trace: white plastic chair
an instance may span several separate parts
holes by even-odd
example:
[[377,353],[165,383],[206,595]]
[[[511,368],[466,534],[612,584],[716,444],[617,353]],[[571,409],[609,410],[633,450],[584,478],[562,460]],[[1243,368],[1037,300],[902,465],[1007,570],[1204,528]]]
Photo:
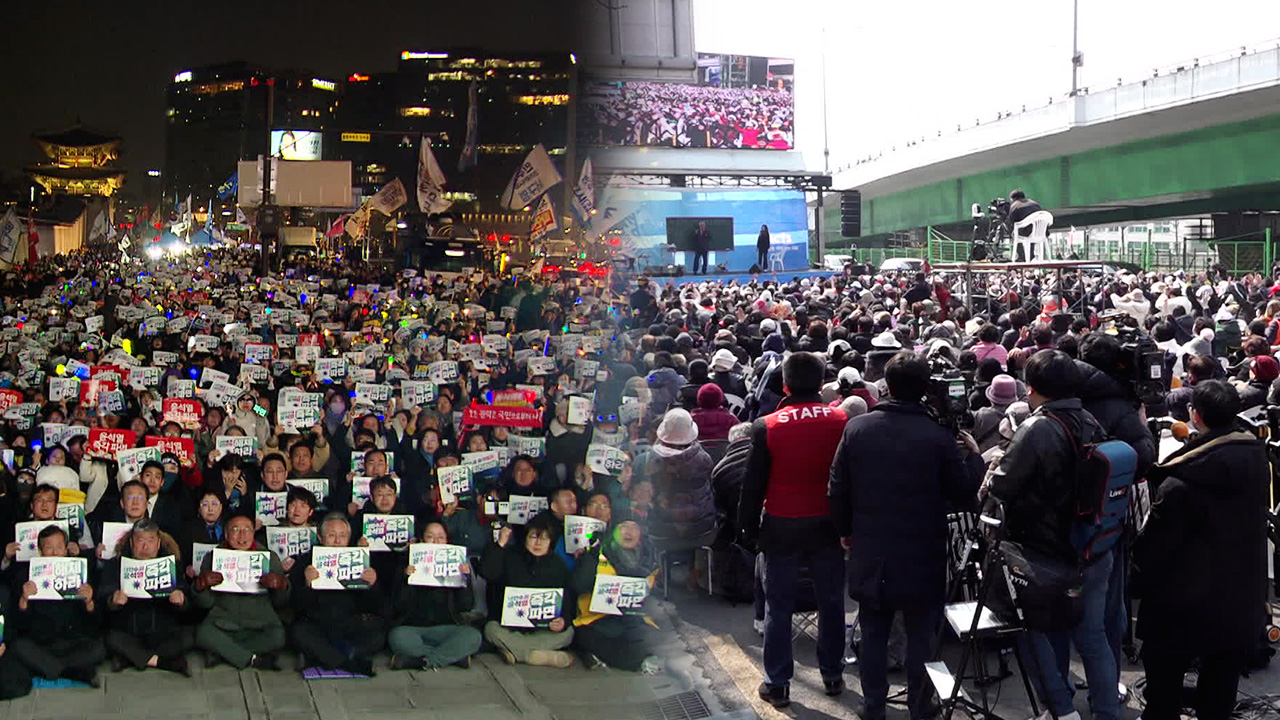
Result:
[[768,252],[768,267],[769,271],[776,271],[785,269],[783,259],[788,249],[784,246],[772,246]]
[[[1037,250],[1035,257],[1040,260],[1046,259],[1043,255],[1044,249],[1047,244],[1047,232],[1053,221],[1053,215],[1047,211],[1042,210],[1034,213],[1013,225],[1014,248],[1014,259],[1018,257],[1017,249],[1020,245],[1024,250],[1022,255],[1023,261],[1030,261],[1032,257],[1031,250]],[[1020,230],[1028,226],[1032,228],[1031,234],[1025,237],[1020,234]]]

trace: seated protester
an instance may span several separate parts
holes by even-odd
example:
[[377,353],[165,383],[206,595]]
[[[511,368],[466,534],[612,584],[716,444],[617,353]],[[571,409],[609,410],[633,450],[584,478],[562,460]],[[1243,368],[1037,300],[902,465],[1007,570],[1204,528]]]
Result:
[[569,515],[578,515],[578,495],[573,488],[561,488],[552,492],[548,509],[542,511],[536,517],[547,517],[554,532],[553,550],[564,562],[566,567],[572,572],[576,562],[575,556],[568,554],[565,547],[565,517]]
[[[470,666],[470,657],[479,651],[482,643],[482,633],[465,623],[463,614],[471,610],[475,603],[470,564],[463,563],[461,570],[467,581],[466,587],[456,588],[430,587],[409,584],[406,578],[414,573],[414,566],[406,566],[395,595],[394,625],[387,638],[392,654],[391,669],[410,669],[437,668],[455,665],[466,668]],[[422,528],[421,542],[431,544],[450,544],[450,539],[443,524],[431,521]]]
[[[426,486],[422,505],[415,513],[415,528],[422,528],[432,521],[442,522],[455,543],[467,547],[469,555],[478,556],[492,539],[492,533],[489,527],[481,522],[484,509],[484,495],[475,490],[480,500],[458,499],[447,505],[441,502],[438,484],[434,479]],[[460,464],[457,454],[445,448],[439,448],[436,452],[435,462],[437,467],[456,466]]]
[[[49,680],[62,678],[98,687],[97,666],[107,655],[100,635],[93,588],[88,582],[80,586],[73,601],[30,600],[38,589],[34,582],[27,580],[22,586],[17,612],[10,615],[14,630],[11,645],[14,656],[33,673]],[[68,538],[61,528],[52,526],[42,530],[37,538],[40,557],[67,557]]]
[[[53,521],[56,517],[60,491],[52,485],[40,485],[32,492],[27,508],[17,522],[34,521]],[[10,541],[6,546],[4,559],[0,562],[0,566],[8,575],[10,588],[17,590],[27,579],[27,562],[15,562],[20,547],[16,541]],[[79,555],[81,548],[77,543],[71,543],[67,549],[67,555]]]
[[[311,527],[318,504],[314,494],[304,488],[290,487],[288,491],[286,506],[286,516],[282,527]],[[286,572],[290,571],[294,565],[298,556],[282,557],[282,565]]]
[[[350,473],[349,482],[357,475],[361,475],[376,479],[384,477],[391,477],[395,475],[390,472],[387,457],[385,451],[376,448],[367,450],[364,459],[364,473]],[[355,518],[362,509],[353,499],[347,505],[347,517]],[[393,482],[392,487],[396,487]]]
[[1210,357],[1202,356],[1192,356],[1186,361],[1187,377],[1183,381],[1182,386],[1171,390],[1165,393],[1165,400],[1170,416],[1185,423],[1190,421],[1189,407],[1192,397],[1194,386],[1201,382],[1214,379],[1217,365]]
[[[121,486],[118,506],[99,505],[94,524],[95,537],[103,538],[103,523],[108,522],[120,522],[132,524],[148,517],[148,490],[141,480],[133,479]],[[95,557],[100,560],[114,552],[118,552],[118,548],[108,548],[100,541],[95,550]]]
[[555,404],[554,415],[550,421],[546,437],[546,452],[541,469],[541,484],[550,487],[557,487],[569,482],[574,465],[585,462],[588,447],[591,441],[592,433],[589,425],[568,424],[568,398],[563,398]]
[[995,376],[985,390],[984,394],[990,404],[979,409],[974,414],[974,425],[971,433],[979,447],[979,452],[985,452],[1000,443],[999,426],[1009,406],[1018,400],[1018,390],[1016,378],[1005,374]]
[[612,500],[608,493],[601,491],[596,491],[589,495],[584,506],[585,510],[585,516],[604,522],[607,528],[612,522]]
[[729,429],[739,421],[724,405],[724,393],[717,384],[707,383],[697,390],[696,407],[691,411],[691,415],[699,430],[698,438],[700,442],[727,442]]
[[202,492],[214,490],[220,493],[226,500],[224,512],[227,515],[244,515],[252,517],[254,513],[253,496],[253,489],[245,472],[243,461],[238,455],[228,454],[219,459],[213,469],[206,475]]
[[645,578],[652,590],[659,570],[657,554],[644,536],[642,526],[633,518],[624,513],[600,546],[581,555],[572,576],[572,587],[578,598],[578,613],[574,620],[575,644],[597,662],[609,667],[652,674],[662,672],[663,662],[653,652],[653,636],[657,626],[650,618],[638,615],[611,616],[592,612],[590,606],[597,574]]
[[1255,356],[1250,362],[1248,382],[1237,386],[1242,411],[1265,404],[1273,383],[1280,377],[1280,366],[1275,357],[1266,354]]
[[[221,546],[225,540],[224,519],[225,500],[216,488],[208,488],[201,492],[197,507],[197,516],[185,522],[179,538],[180,557],[189,562],[194,557],[193,545],[197,543]],[[183,573],[188,578],[195,578],[200,569],[188,564]]]
[[[224,581],[222,574],[211,570],[213,553],[207,555],[193,584],[195,605],[210,610],[196,632],[196,644],[209,652],[209,661],[220,658],[236,668],[277,669],[275,653],[285,647],[285,631],[275,609],[286,605],[289,592],[289,581],[275,552],[269,552],[269,571],[263,574],[258,583],[269,592],[262,594],[218,592],[211,589]],[[243,551],[265,551],[254,542],[253,520],[243,515],[233,515],[226,521],[224,549]]]
[[178,542],[151,519],[142,519],[137,522],[123,541],[120,555],[110,561],[103,570],[98,590],[98,602],[107,609],[109,631],[106,636],[106,645],[113,657],[113,670],[118,671],[127,663],[140,670],[152,667],[191,676],[185,655],[187,648],[186,635],[180,626],[181,616],[188,606],[185,577],[180,573],[176,576],[177,586],[167,597],[144,599],[128,597],[120,585],[121,557],[145,560],[171,556],[180,561]]
[[[513,542],[514,532],[510,526],[502,528],[496,543],[491,543],[485,550],[481,566],[481,573],[500,599],[506,587],[545,588],[568,588],[569,573],[562,559],[551,551],[555,536],[554,520],[548,513],[533,518],[527,526],[523,543]],[[484,635],[498,650],[508,664],[524,663],[565,668],[573,665],[573,656],[563,650],[571,644],[574,630],[570,624],[573,607],[566,596],[562,616],[551,621],[549,628],[529,630],[504,627],[500,624],[503,602],[489,603],[490,617],[484,628]]]
[[164,468],[162,464],[154,461],[149,461],[144,464],[139,476],[148,493],[148,516],[158,524],[164,532],[172,537],[179,534],[182,521],[182,501],[177,490],[164,491]]
[[[370,484],[370,499],[366,501],[362,509],[351,518],[351,529],[354,537],[358,538],[357,545],[365,548],[370,544],[363,534],[364,516],[368,514],[399,515],[412,515],[397,495],[394,481],[386,474],[374,478]],[[407,545],[390,552],[381,552],[371,553],[371,567],[389,579],[397,577],[407,562]],[[390,581],[379,588],[385,593],[389,593],[394,589]]]
[[739,423],[729,430],[729,443],[723,458],[716,464],[711,473],[711,481],[717,508],[729,511],[724,514],[718,539],[725,540],[727,544],[737,539],[736,514],[730,509],[738,507],[742,488],[746,473],[746,465],[752,444],[750,433],[751,423]]
[[[386,593],[377,591],[378,573],[373,567],[367,568],[361,577],[370,589],[318,590],[311,586],[321,575],[308,558],[295,564],[290,574],[293,588],[293,605],[297,617],[289,632],[293,645],[302,652],[305,666],[344,671],[373,677],[372,657],[386,645],[386,619],[391,612]],[[350,547],[352,538],[352,529],[347,518],[340,513],[330,512],[323,520],[320,527],[319,544],[324,547]]]

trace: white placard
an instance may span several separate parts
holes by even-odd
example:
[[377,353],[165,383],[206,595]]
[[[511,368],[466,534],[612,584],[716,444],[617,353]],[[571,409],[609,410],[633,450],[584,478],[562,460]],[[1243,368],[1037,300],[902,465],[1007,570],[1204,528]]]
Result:
[[211,589],[216,592],[223,592],[245,594],[264,594],[267,590],[259,584],[260,578],[270,570],[270,553],[263,551],[239,551],[220,548],[215,548],[212,552],[211,571],[222,574],[224,581]]
[[518,495],[510,495],[508,499],[508,508],[507,519],[510,524],[524,525],[533,517],[549,507],[549,500],[545,497]]
[[435,587],[461,588],[466,586],[466,578],[460,567],[467,563],[467,549],[462,546],[442,544],[414,543],[409,546],[410,564],[414,569],[407,582],[411,585]]
[[51,526],[57,526],[69,535],[69,527],[67,522],[63,520],[50,520],[46,521],[32,521],[15,523],[15,540],[18,544],[18,549],[16,560],[20,562],[26,562],[40,555],[37,542],[39,533],[45,528]]
[[573,555],[578,551],[590,548],[598,538],[598,534],[603,533],[607,526],[603,521],[590,517],[574,515],[565,515],[565,549],[568,554]]

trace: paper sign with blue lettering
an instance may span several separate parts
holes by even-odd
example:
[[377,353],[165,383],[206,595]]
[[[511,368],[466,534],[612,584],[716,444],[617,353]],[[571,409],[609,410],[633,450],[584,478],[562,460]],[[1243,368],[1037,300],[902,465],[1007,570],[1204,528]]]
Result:
[[177,574],[175,557],[170,556],[146,560],[141,560],[125,557],[121,557],[120,574],[120,587],[127,597],[145,599],[169,596],[177,587]]
[[369,587],[361,577],[369,564],[369,549],[360,547],[313,547],[312,552],[312,565],[320,575],[311,584],[312,589],[337,590],[350,589],[365,589]]
[[548,627],[553,620],[560,617],[563,600],[563,588],[528,588],[508,586],[505,590],[500,624],[507,627],[532,629]]

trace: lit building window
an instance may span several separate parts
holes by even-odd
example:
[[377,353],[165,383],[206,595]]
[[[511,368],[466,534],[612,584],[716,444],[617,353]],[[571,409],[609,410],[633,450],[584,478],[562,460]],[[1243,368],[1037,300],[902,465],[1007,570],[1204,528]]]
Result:
[[428,107],[422,107],[410,107],[400,108],[399,114],[404,117],[425,117],[433,114],[433,109]]
[[243,90],[245,83],[241,79],[234,81],[230,81],[207,83],[193,86],[192,90],[197,94],[204,95],[216,94],[224,92]]
[[511,99],[518,104],[527,105],[567,105],[571,97],[567,94],[554,94],[552,95],[526,95],[516,96]]

